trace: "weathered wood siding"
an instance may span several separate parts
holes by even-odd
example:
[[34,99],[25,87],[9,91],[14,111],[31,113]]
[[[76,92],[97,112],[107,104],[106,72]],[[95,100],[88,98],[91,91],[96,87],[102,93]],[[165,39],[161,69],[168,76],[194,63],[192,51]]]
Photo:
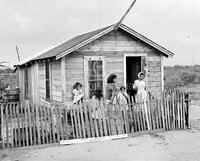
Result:
[[[39,97],[38,96],[38,64],[33,64],[30,66],[25,66],[27,67],[19,69],[19,82],[20,94],[20,98],[21,102],[24,102],[26,100],[30,100],[31,102],[32,103],[37,102]],[[25,98],[25,68],[28,70],[28,97]]]
[[[62,92],[61,75],[61,60],[57,60],[59,61],[54,61],[50,62],[50,96],[51,101],[57,101],[62,102]],[[39,95],[40,101],[45,101],[46,97],[46,91],[45,68],[45,64],[44,62],[40,62],[38,65],[38,69],[39,85]]]
[[148,85],[148,90],[153,93],[156,92],[161,92],[161,55],[154,49],[148,45],[120,30],[117,32],[112,32],[100,38],[72,53],[66,56],[66,99],[71,101],[71,96],[72,86],[75,82],[80,81],[84,86],[84,56],[105,56],[104,60],[105,66],[105,81],[109,74],[114,73],[118,76],[118,86],[124,85],[124,54],[148,54],[148,60],[147,60],[149,72]]
[[38,62],[38,78],[39,78],[38,82],[39,86],[38,84],[39,88],[39,101],[44,100],[45,100],[46,95],[46,91],[45,88],[46,90],[45,83],[45,66],[44,62],[40,62],[39,64]]
[[[83,69],[84,63],[83,64],[84,60],[83,55],[81,52],[74,52],[74,53],[67,55],[65,59],[66,62],[65,63],[66,65],[65,66],[66,80],[66,92],[65,96],[66,101],[71,101],[72,99],[72,88],[75,82],[77,82],[77,81],[84,85],[84,67]],[[84,87],[83,88],[84,90]]]

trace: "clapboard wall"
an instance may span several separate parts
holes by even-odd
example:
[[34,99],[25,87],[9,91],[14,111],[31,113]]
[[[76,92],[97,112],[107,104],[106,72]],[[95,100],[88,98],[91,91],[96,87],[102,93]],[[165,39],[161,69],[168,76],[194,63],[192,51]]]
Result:
[[[62,93],[61,76],[61,60],[56,60],[58,61],[50,61],[50,69],[49,67],[50,73],[50,100],[53,101],[57,101],[62,102]],[[43,62],[39,62],[38,65],[38,73],[39,95],[39,100],[42,101],[46,101],[46,89],[45,68],[45,63]]]

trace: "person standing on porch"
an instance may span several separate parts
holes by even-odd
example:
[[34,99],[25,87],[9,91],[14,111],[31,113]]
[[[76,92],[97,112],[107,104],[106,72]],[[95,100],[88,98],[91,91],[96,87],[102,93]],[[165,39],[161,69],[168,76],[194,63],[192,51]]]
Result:
[[146,85],[145,80],[148,74],[147,70],[146,69],[145,67],[145,73],[142,72],[138,73],[138,79],[136,80],[135,81],[133,85],[133,89],[137,90],[136,99],[136,103],[143,103],[144,106],[143,106],[145,113],[146,117],[147,125],[148,130],[150,130],[149,120],[148,115],[147,109],[147,105],[146,100],[147,102],[147,96]]

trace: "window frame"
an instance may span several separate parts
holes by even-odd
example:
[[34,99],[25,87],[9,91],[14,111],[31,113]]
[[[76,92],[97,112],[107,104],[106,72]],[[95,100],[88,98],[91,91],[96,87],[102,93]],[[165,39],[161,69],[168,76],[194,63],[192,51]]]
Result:
[[84,75],[85,89],[84,87],[85,91],[85,98],[88,99],[89,99],[89,91],[90,93],[89,84],[89,69],[88,71],[89,65],[89,61],[94,61],[101,60],[102,62],[102,79],[103,93],[104,97],[105,95],[105,60],[104,56],[84,56]]

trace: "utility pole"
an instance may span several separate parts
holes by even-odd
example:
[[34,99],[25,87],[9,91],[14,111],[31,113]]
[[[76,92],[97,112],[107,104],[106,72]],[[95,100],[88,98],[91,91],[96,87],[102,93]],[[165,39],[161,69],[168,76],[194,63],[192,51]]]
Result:
[[19,53],[19,49],[16,45],[16,50],[18,58],[19,63],[20,61],[20,57]]
[[134,5],[136,2],[136,0],[134,0],[131,4],[130,6],[123,16],[120,20],[116,25],[115,27],[115,31],[116,31],[126,16],[131,9]]

